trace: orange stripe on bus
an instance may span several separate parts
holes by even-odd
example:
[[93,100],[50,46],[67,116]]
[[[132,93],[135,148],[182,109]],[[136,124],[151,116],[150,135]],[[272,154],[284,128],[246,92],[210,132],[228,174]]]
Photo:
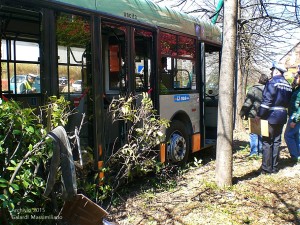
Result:
[[161,143],[160,146],[160,161],[161,163],[165,163],[166,157],[166,144],[165,143]]
[[[100,171],[103,167],[104,163],[103,161],[98,161],[98,166],[99,172],[100,170],[98,177],[99,175],[100,180],[104,178],[104,172]],[[100,184],[102,183],[101,181]]]
[[102,156],[103,151],[102,150],[102,145],[99,145],[98,147],[98,151],[99,157]]
[[192,135],[192,152],[196,152],[200,150],[201,146],[201,134],[199,133]]

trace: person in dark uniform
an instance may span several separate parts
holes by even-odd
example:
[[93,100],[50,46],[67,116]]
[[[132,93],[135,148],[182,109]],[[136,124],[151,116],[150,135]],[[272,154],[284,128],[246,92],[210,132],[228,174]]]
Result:
[[263,100],[255,120],[257,123],[261,119],[268,120],[269,136],[262,138],[263,144],[263,155],[261,171],[262,174],[269,174],[278,172],[278,162],[280,150],[282,130],[284,125],[287,121],[287,108],[289,105],[292,93],[292,88],[288,81],[284,78],[284,74],[287,70],[284,66],[277,63],[273,62],[271,69],[270,67],[272,78],[265,86],[263,93]]

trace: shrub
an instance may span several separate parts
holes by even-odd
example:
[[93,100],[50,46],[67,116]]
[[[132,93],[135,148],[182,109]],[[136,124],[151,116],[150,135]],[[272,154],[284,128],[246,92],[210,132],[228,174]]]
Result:
[[[68,102],[62,98],[51,97],[49,103],[39,109],[25,108],[21,108],[20,104],[12,100],[0,104],[0,198],[1,209],[0,218],[1,224],[8,224],[9,220],[25,214],[31,214],[33,209],[37,209],[46,210],[45,205],[46,201],[41,196],[45,187],[45,180],[43,174],[47,160],[51,157],[51,140],[47,136],[47,128],[43,125],[44,117],[48,122],[49,129],[59,125],[66,125],[69,112]],[[26,224],[23,220],[13,220],[13,224]]]
[[153,107],[152,101],[146,92],[135,96],[131,95],[117,99],[113,99],[109,107],[109,111],[114,122],[120,121],[125,123],[125,126],[128,127],[128,132],[125,138],[125,144],[115,151],[112,154],[105,163],[105,177],[101,188],[104,193],[103,198],[108,197],[104,194],[114,193],[120,185],[131,180],[135,177],[141,176],[151,172],[155,172],[161,168],[158,158],[159,151],[158,147],[161,141],[164,140],[164,135],[162,131],[169,126],[169,121],[159,118]]

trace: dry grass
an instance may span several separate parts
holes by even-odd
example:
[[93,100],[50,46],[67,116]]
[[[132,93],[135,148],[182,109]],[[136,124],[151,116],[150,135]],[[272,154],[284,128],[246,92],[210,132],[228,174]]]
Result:
[[203,166],[195,168],[191,168],[176,178],[177,185],[173,188],[166,189],[158,191],[147,185],[141,185],[137,187],[127,196],[122,196],[123,201],[116,207],[110,210],[111,215],[115,221],[123,225],[148,224],[146,225],[165,224],[187,225],[208,224],[250,224],[254,225],[277,224],[300,224],[300,165],[294,164],[290,161],[286,147],[284,142],[282,149],[280,163],[280,170],[278,174],[270,175],[260,175],[258,171],[261,165],[261,159],[249,159],[246,157],[249,153],[248,149],[244,147],[248,145],[248,135],[244,133],[235,133],[234,141],[233,186],[224,190],[217,188],[214,181],[215,177],[215,160],[210,154],[202,155],[203,159]]

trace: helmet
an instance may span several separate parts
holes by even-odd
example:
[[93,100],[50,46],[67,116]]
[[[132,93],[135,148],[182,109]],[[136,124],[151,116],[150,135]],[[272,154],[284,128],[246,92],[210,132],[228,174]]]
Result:
[[287,72],[287,70],[283,64],[278,64],[277,62],[273,62],[272,64],[272,68],[271,66],[270,70],[275,69],[279,70],[281,73]]
[[35,78],[39,76],[34,74],[29,73],[28,76]]

